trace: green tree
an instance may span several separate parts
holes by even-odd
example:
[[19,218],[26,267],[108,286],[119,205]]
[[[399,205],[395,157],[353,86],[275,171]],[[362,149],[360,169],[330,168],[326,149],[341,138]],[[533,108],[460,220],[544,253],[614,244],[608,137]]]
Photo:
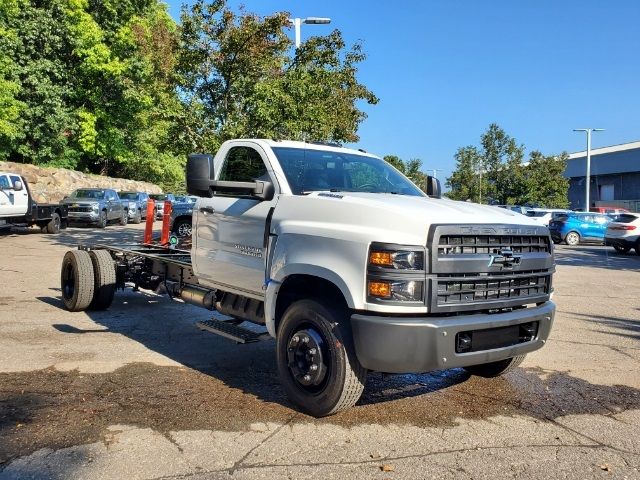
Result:
[[524,170],[524,192],[521,198],[523,204],[533,204],[549,208],[567,208],[569,205],[568,197],[569,179],[563,176],[568,156],[565,152],[558,156],[546,156],[538,151],[531,152],[529,161]]
[[357,140],[357,127],[366,115],[356,107],[360,99],[374,105],[378,100],[368,89],[357,81],[357,65],[365,58],[359,44],[347,51],[340,32],[336,31],[327,36],[312,37],[292,53],[292,43],[287,34],[289,13],[283,12],[264,17],[242,12],[238,14],[231,11],[222,0],[210,2],[199,0],[193,6],[183,8],[180,59],[179,65],[181,97],[190,116],[186,118],[190,144],[201,150],[214,150],[225,139],[240,137],[263,137],[344,142]]
[[382,158],[401,172],[413,182],[417,187],[424,191],[425,187],[425,183],[427,176],[421,169],[422,167],[422,161],[419,159],[411,159],[407,161],[404,161],[396,155],[387,155]]
[[568,181],[563,176],[566,165],[566,155],[558,157],[546,157],[536,151],[532,152],[528,164],[523,164],[524,146],[519,144],[496,124],[491,124],[480,140],[480,147],[470,146],[459,148],[455,156],[456,168],[447,181],[447,185],[450,189],[446,196],[456,200],[469,200],[482,203],[515,204],[522,205],[533,204],[549,207],[567,205]]

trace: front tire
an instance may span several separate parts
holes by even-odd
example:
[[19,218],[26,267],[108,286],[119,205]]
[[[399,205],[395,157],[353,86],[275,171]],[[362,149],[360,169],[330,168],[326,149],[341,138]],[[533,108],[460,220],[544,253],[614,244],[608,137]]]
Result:
[[140,224],[142,219],[142,214],[140,209],[138,209],[137,208],[136,213],[133,219],[133,223],[136,224]]
[[351,407],[359,400],[365,385],[367,370],[361,366],[355,354],[350,329],[347,323],[348,315],[346,309],[325,306],[314,300],[298,300],[288,307],[283,316],[277,332],[277,364],[281,381],[290,399],[304,411],[316,417],[328,416]]
[[61,285],[62,299],[65,306],[70,312],[85,310],[91,304],[94,294],[94,272],[92,260],[88,252],[79,250],[67,252],[63,259],[61,271]]
[[124,209],[119,220],[119,225],[124,226],[126,226],[128,223],[128,211]]
[[102,210],[100,213],[99,219],[97,225],[98,228],[102,229],[106,228],[108,222],[107,215],[106,211]]
[[511,371],[521,364],[524,359],[525,359],[526,355],[518,356],[499,361],[483,364],[465,367],[464,367],[467,372],[473,375],[489,378],[497,377],[505,374]]
[[61,224],[61,219],[59,214],[57,213],[53,213],[51,217],[51,219],[48,223],[46,227],[46,232],[50,234],[56,234],[60,232]]
[[566,244],[570,246],[575,246],[579,244],[580,240],[580,235],[576,232],[570,232],[566,235],[565,240]]

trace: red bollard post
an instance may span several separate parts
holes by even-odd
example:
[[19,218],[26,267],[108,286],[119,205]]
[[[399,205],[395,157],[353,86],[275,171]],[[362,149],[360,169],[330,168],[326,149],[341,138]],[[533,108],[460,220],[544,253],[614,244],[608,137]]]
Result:
[[146,214],[146,220],[144,236],[144,244],[153,244],[153,223],[155,219],[155,201],[152,199],[148,199],[147,203]]
[[172,203],[167,200],[164,203],[163,221],[160,245],[165,246],[169,244],[169,237],[170,219],[172,208]]

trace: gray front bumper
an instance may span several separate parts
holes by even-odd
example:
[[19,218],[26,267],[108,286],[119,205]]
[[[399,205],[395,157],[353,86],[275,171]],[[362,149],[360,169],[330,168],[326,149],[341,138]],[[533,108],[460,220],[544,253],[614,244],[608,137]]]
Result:
[[99,218],[99,213],[95,212],[68,212],[68,220],[74,222],[90,222],[88,223],[98,222]]
[[[352,315],[351,320],[356,353],[359,361],[367,369],[391,373],[412,373],[482,364],[505,359],[535,351],[543,346],[549,336],[555,313],[555,304],[549,300],[541,306],[494,314],[478,314],[442,317],[387,317],[357,314]],[[535,321],[539,322],[537,336],[531,341],[506,347],[467,353],[456,353],[455,346],[456,334],[461,332],[511,326]]]

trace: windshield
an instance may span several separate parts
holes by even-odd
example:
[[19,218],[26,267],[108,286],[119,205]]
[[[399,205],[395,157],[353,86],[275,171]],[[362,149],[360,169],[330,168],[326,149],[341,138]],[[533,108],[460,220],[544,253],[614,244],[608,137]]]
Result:
[[424,196],[423,192],[383,160],[368,156],[331,151],[280,147],[274,147],[273,150],[282,166],[287,180],[294,194],[307,194],[314,191],[355,192],[387,193],[417,196]]
[[138,194],[134,192],[121,192],[120,191],[119,196],[121,199],[132,200],[137,200]]
[[165,194],[151,194],[150,197],[151,198],[155,200],[165,200],[169,197]]
[[72,193],[71,198],[84,198],[101,199],[105,199],[105,190],[83,189],[78,189]]

